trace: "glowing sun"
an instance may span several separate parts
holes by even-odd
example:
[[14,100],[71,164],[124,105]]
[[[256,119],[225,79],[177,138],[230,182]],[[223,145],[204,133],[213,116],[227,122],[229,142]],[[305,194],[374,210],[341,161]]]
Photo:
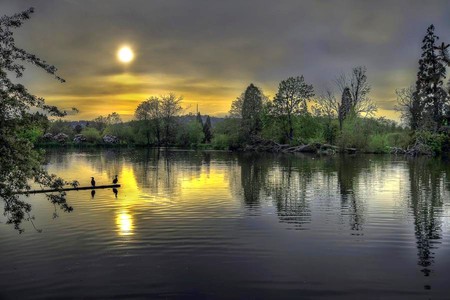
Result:
[[134,54],[131,49],[128,46],[124,46],[120,48],[117,53],[117,57],[119,61],[124,63],[128,63],[132,61],[134,57]]

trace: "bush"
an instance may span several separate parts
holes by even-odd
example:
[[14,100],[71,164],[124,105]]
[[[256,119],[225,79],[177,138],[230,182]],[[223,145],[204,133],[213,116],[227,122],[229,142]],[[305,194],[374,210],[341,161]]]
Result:
[[370,136],[367,149],[365,149],[366,151],[374,153],[387,153],[389,152],[387,140],[387,136],[385,135],[379,134],[375,134]]
[[339,130],[339,129],[338,125],[334,122],[328,122],[330,121],[326,122],[323,128],[323,137],[326,142],[333,145],[336,141],[338,136]]
[[73,138],[74,134],[74,131],[70,125],[70,123],[66,121],[58,120],[51,122],[47,132],[53,134],[54,136],[60,133],[62,133],[66,135],[70,138]]
[[396,147],[404,149],[406,149],[411,142],[411,139],[408,133],[406,131],[404,132],[400,132],[388,133],[386,136],[387,144],[392,147]]
[[[237,149],[241,148],[245,144],[250,141],[244,139],[244,136],[240,134],[240,123],[241,125],[240,119],[230,118],[226,118],[225,120],[215,125],[214,130],[213,136],[216,137],[216,135],[224,135],[227,137],[227,141],[228,147],[225,149]],[[223,137],[219,138],[222,144],[224,140]]]
[[83,136],[85,136],[87,142],[92,143],[101,143],[102,141],[101,136],[99,131],[93,127],[87,127],[82,130],[82,132]]
[[359,150],[367,149],[369,140],[369,131],[367,127],[367,123],[362,121],[359,117],[351,117],[344,121],[342,130],[339,135],[337,142],[337,144],[341,149],[350,148],[355,148]]
[[318,117],[314,117],[307,113],[300,116],[294,117],[294,140],[298,140],[302,144],[306,144],[317,141],[319,142],[323,142],[323,134],[324,128],[322,120]]
[[442,153],[442,150],[445,144],[447,144],[449,140],[449,138],[446,134],[438,133],[434,133],[427,131],[420,131],[415,133],[412,139],[414,145],[423,144],[421,145],[426,145],[434,154],[438,154]]
[[213,138],[211,142],[213,149],[220,150],[228,150],[230,147],[230,141],[229,137],[225,134],[216,134]]
[[180,127],[179,133],[177,137],[177,145],[182,146],[186,147],[187,146],[195,148],[202,142],[205,136],[201,124],[195,119],[190,121],[184,126]]
[[135,142],[135,135],[133,129],[130,125],[121,123],[117,124],[108,125],[104,130],[103,133],[104,136],[110,135],[108,136],[114,136],[119,140],[126,143],[131,144]]

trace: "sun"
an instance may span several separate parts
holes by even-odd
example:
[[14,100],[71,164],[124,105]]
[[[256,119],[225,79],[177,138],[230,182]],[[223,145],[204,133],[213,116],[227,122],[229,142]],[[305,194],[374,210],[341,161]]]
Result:
[[123,63],[128,63],[132,61],[134,57],[134,54],[130,47],[126,46],[123,46],[118,50],[117,55],[118,60]]

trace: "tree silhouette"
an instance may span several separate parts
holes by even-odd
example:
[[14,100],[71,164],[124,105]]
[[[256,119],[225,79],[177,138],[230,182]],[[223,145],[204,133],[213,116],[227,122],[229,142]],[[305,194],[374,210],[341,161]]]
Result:
[[25,70],[24,62],[35,65],[52,75],[60,82],[65,81],[56,75],[56,68],[30,53],[16,46],[12,30],[21,26],[30,16],[34,12],[32,8],[12,16],[4,16],[0,18],[0,127],[0,196],[5,202],[4,214],[7,218],[7,222],[14,224],[15,228],[22,232],[20,225],[24,218],[30,219],[31,205],[27,203],[16,192],[30,190],[29,180],[33,179],[37,183],[60,191],[59,193],[46,195],[53,204],[58,205],[66,211],[72,211],[72,208],[66,204],[65,193],[60,189],[67,183],[55,175],[50,175],[41,167],[42,157],[34,148],[30,141],[21,137],[20,133],[39,124],[31,111],[38,109],[52,116],[62,117],[66,114],[54,106],[47,105],[43,98],[39,98],[29,93],[23,85],[14,83],[9,79],[8,75],[22,76]]

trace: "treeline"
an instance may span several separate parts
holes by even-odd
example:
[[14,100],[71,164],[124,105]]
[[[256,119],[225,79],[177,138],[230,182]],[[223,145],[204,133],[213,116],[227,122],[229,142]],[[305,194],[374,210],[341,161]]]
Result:
[[403,126],[387,119],[374,117],[377,107],[370,97],[371,87],[368,80],[366,67],[360,66],[353,68],[349,73],[337,76],[328,89],[317,93],[312,85],[307,83],[304,76],[290,77],[280,82],[275,96],[271,99],[257,86],[250,84],[242,94],[233,101],[227,117],[213,125],[209,116],[193,115],[183,115],[182,98],[173,94],[151,97],[140,103],[136,109],[133,121],[123,122],[117,113],[112,113],[106,117],[100,116],[82,125],[71,126],[70,122],[58,120],[45,125],[43,131],[28,132],[30,139],[46,144],[56,144],[67,143],[96,145],[107,144],[140,145],[163,147],[174,146],[183,147],[239,150],[257,142],[266,141],[292,146],[315,144],[331,145],[336,149],[356,149],[361,152],[386,153],[435,154],[448,151],[449,147],[450,93],[449,89],[444,87],[446,68],[450,62],[446,44],[436,45],[437,37],[434,33],[434,27],[430,26],[423,41],[422,56],[419,62],[419,70],[415,86],[405,89],[397,90],[398,100],[397,108],[402,114]]

